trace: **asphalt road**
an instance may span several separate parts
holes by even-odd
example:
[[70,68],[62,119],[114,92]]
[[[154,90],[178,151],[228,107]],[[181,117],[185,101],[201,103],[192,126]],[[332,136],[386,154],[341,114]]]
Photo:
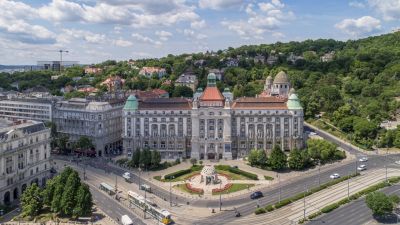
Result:
[[[109,198],[105,192],[102,192],[97,188],[90,186],[90,190],[94,201],[97,206],[98,207],[116,222],[120,220],[122,215],[127,215],[131,218],[135,225],[136,224],[141,225],[145,225],[145,223],[143,223],[141,219],[137,218],[137,216],[131,212],[131,211],[120,205],[119,204],[116,200],[112,199]],[[121,224],[120,222],[117,224]]]
[[[375,219],[374,218],[371,211],[367,206],[365,202],[365,198],[361,198],[335,210],[332,212],[324,215],[306,224],[309,225],[322,225],[320,224],[328,225],[326,224],[333,225],[345,225],[343,224],[361,225]],[[395,185],[390,187],[381,190],[386,194],[395,194],[400,196],[400,185]],[[387,224],[396,224],[397,220],[394,215],[390,217],[389,216],[386,220],[378,221]]]

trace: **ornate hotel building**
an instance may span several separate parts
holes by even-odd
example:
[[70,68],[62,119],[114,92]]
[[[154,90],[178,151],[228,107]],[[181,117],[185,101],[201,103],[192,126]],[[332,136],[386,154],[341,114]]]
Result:
[[216,77],[212,72],[208,76],[208,82],[205,91],[199,88],[192,99],[178,98],[160,98],[139,100],[133,95],[129,97],[123,109],[123,151],[129,156],[137,149],[148,148],[158,150],[164,159],[171,159],[181,157],[190,157],[199,159],[238,158],[246,156],[250,150],[256,148],[270,151],[274,145],[278,145],[287,152],[294,148],[302,148],[304,143],[303,128],[303,110],[297,97],[290,85],[287,74],[280,71],[272,82],[272,77],[268,77],[265,83],[264,91],[258,97],[245,97],[234,99],[232,93],[226,88],[222,94],[216,86]]

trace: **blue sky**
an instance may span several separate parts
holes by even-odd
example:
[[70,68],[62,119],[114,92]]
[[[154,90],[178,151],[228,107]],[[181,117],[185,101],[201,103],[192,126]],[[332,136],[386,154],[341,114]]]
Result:
[[158,0],[36,0],[18,1],[0,0],[0,64],[34,64],[39,60],[57,60],[59,56],[56,50],[65,49],[70,52],[64,56],[64,60],[77,60],[83,63],[95,63],[110,59],[122,60],[164,56],[168,54],[176,54],[216,50],[250,44],[296,41],[321,38],[332,38],[340,40],[355,39],[389,32],[400,27],[400,0],[338,0],[332,1],[322,0]]

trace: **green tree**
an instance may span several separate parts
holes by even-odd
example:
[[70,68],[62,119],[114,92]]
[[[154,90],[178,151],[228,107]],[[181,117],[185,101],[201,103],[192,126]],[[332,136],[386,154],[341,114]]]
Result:
[[47,180],[46,184],[46,188],[43,191],[43,203],[48,206],[51,206],[52,201],[56,186],[56,178],[48,180]]
[[152,150],[151,153],[151,167],[156,168],[160,165],[161,160],[161,156],[160,152],[156,150]]
[[248,161],[250,164],[250,166],[257,166],[258,164],[258,150],[256,149],[252,149],[249,153],[247,157]]
[[140,160],[140,165],[144,166],[145,169],[147,169],[151,163],[151,153],[149,149],[147,148],[145,148],[145,149],[141,151]]
[[75,171],[73,171],[68,177],[62,197],[61,201],[62,213],[64,215],[71,216],[73,212],[73,210],[76,204],[76,200],[75,197],[78,189],[80,185],[80,181],[79,174]]
[[21,197],[22,214],[26,216],[33,217],[39,214],[39,213],[43,206],[42,190],[38,187],[36,183],[30,185],[23,193]]
[[267,162],[268,159],[266,153],[263,149],[258,149],[257,154],[257,163],[259,166],[263,167],[267,164],[268,160]]
[[192,97],[193,95],[193,90],[190,88],[186,86],[175,86],[172,96],[173,97],[182,97],[180,96],[187,97]]
[[62,151],[65,153],[67,152],[67,144],[69,141],[69,136],[67,135],[59,135],[57,139],[57,145],[60,149]]
[[73,210],[73,217],[78,218],[76,217],[85,216],[90,216],[92,211],[93,201],[92,196],[89,189],[89,186],[85,184],[81,184],[78,189],[75,199],[76,204]]
[[274,170],[281,170],[287,167],[287,157],[285,153],[283,152],[279,146],[280,145],[275,145],[272,150],[269,159],[269,163],[270,167]]
[[75,145],[78,148],[80,148],[84,150],[87,150],[94,147],[94,146],[91,139],[89,137],[85,136],[81,136],[77,141]]
[[138,167],[141,161],[140,159],[141,157],[141,151],[140,149],[136,149],[136,151],[134,151],[132,156],[132,160],[131,160],[134,167]]
[[290,169],[299,170],[306,168],[306,167],[308,164],[309,159],[308,158],[307,151],[302,151],[298,149],[292,149],[289,155],[288,161],[288,165]]
[[374,192],[369,194],[368,194],[365,201],[367,205],[372,211],[375,216],[382,216],[384,215],[392,212],[394,207],[394,203],[390,197],[381,192]]
[[190,162],[192,165],[193,166],[197,164],[197,159],[196,158],[192,158],[191,157]]

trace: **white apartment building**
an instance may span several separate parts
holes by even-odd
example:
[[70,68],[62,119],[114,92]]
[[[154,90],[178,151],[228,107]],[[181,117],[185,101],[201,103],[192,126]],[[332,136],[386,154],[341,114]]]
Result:
[[267,79],[264,91],[257,97],[245,97],[234,99],[232,94],[227,88],[222,94],[216,86],[216,75],[211,73],[208,76],[208,84],[204,91],[200,87],[192,99],[179,98],[138,100],[133,96],[129,97],[123,109],[123,151],[129,156],[137,149],[149,148],[159,150],[163,158],[170,159],[181,157],[190,157],[200,159],[240,158],[246,156],[250,150],[256,148],[270,151],[274,145],[279,145],[283,150],[288,151],[295,148],[302,148],[304,143],[303,128],[303,111],[298,98],[292,89],[286,73],[280,71],[272,82],[272,77]]
[[10,204],[19,198],[21,194],[30,184],[35,183],[41,186],[45,185],[46,181],[50,176],[50,169],[51,167],[49,159],[50,155],[50,129],[46,128],[43,122],[27,120],[12,121],[6,120],[0,120],[0,205]]
[[53,111],[53,105],[52,100],[45,99],[29,98],[15,98],[13,99],[0,101],[0,118],[12,120],[20,119],[41,121],[45,122],[52,121]]

